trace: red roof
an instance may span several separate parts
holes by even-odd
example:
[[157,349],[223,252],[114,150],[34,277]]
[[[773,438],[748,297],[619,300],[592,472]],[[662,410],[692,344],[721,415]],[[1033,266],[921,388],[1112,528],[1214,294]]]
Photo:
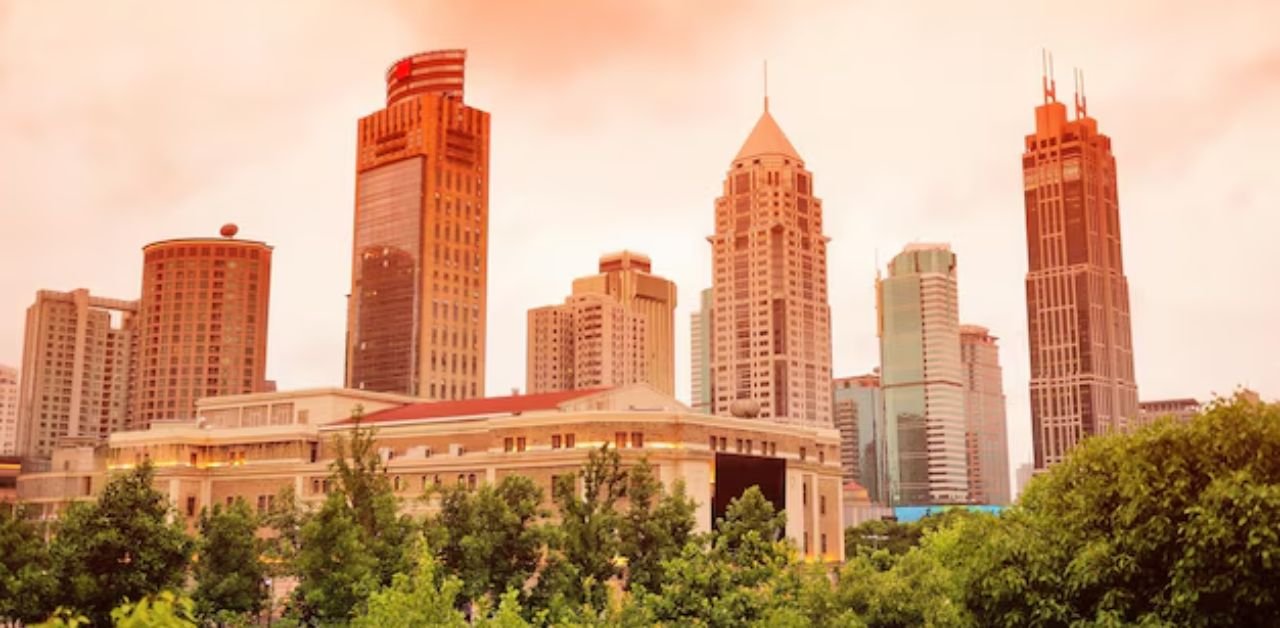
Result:
[[[556,409],[565,402],[609,390],[607,387],[523,395],[416,403],[374,412],[361,418],[361,424],[371,424],[423,419],[441,419],[468,416],[514,414],[525,412]],[[355,423],[354,417],[334,422],[335,426]]]

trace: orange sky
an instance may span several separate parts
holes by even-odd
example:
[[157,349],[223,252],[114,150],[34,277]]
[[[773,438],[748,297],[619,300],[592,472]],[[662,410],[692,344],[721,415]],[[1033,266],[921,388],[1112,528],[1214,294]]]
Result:
[[1280,36],[1280,3],[1129,2],[958,3],[698,1],[459,2],[88,2],[0,1],[0,363],[19,364],[24,312],[38,290],[86,287],[101,295],[137,298],[143,243],[176,236],[210,236],[227,220],[276,247],[268,369],[283,388],[340,384],[350,250],[355,120],[383,105],[383,70],[396,58],[425,48],[468,47],[467,101],[492,113],[488,390],[493,395],[523,384],[525,309],[562,300],[573,277],[591,272],[599,253],[625,247],[643,251],[680,287],[678,381],[681,397],[688,394],[688,311],[710,279],[709,235],[723,173],[760,112],[760,61],[769,59],[771,110],[814,173],[829,236],[835,372],[852,375],[875,367],[874,268],[911,241],[949,241],[960,257],[961,320],[988,326],[1001,338],[1013,465],[1030,458],[1020,150],[1039,101],[1040,47],[1056,51],[1060,93],[1069,98],[1072,65],[1085,68],[1091,111],[1115,145],[1140,397],[1208,396],[1245,383],[1271,398],[1280,393],[1280,297],[1274,248],[1280,226]]

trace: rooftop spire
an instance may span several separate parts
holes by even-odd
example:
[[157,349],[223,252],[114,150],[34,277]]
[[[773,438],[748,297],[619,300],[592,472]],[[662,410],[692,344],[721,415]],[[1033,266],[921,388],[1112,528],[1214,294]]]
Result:
[[1087,101],[1085,93],[1084,76],[1082,69],[1074,68],[1075,82],[1075,95],[1074,99],[1076,118],[1078,119],[1087,117]]
[[767,113],[769,108],[768,91],[768,78],[767,59],[765,59],[763,63],[763,110]]
[[1056,82],[1053,75],[1053,60],[1052,53],[1042,47],[1042,80],[1043,94],[1045,105],[1056,101]]

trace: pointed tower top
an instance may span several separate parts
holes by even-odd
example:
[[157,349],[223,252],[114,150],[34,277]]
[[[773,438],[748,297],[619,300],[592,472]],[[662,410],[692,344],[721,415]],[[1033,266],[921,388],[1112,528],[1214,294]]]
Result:
[[798,160],[802,159],[766,108],[735,158],[735,161],[750,157],[766,155],[781,155]]

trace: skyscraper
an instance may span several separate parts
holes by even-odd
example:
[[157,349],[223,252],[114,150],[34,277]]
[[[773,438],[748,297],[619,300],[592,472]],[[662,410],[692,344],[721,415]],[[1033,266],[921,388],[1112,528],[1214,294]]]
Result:
[[763,113],[733,161],[723,183],[723,195],[716,200],[715,233],[708,238],[712,246],[713,264],[712,344],[713,412],[727,416],[735,400],[756,400],[762,419],[828,427],[832,425],[830,312],[827,297],[827,238],[822,231],[822,202],[813,195],[813,177],[768,110],[767,98]]
[[983,504],[1006,504],[1010,502],[1009,468],[1006,421],[1006,405],[1002,385],[1002,370],[999,360],[998,339],[990,334],[987,328],[974,325],[961,325],[960,332],[966,425],[966,446],[969,486],[969,502]]
[[38,291],[35,302],[27,311],[19,405],[17,455],[48,458],[58,440],[65,437],[103,439],[110,433],[130,426],[130,376],[134,360],[136,302],[90,296],[88,290],[80,289],[69,292]]
[[641,379],[668,395],[675,395],[674,314],[677,303],[677,289],[672,281],[653,274],[650,257],[629,250],[604,255],[599,259],[598,274],[575,279],[572,286],[573,295],[604,294],[612,297],[628,311],[644,321],[644,344],[641,351],[646,370]]
[[700,412],[712,413],[713,385],[710,368],[711,356],[713,289],[707,288],[699,293],[699,309],[691,313],[691,407]]
[[594,293],[570,296],[563,305],[541,307],[528,310],[526,389],[529,394],[625,385],[644,381],[649,371],[645,351],[646,321],[642,316],[630,311],[610,295]]
[[889,500],[891,504],[961,503],[968,500],[965,436],[965,416],[959,332],[956,257],[946,244],[911,244],[889,262],[888,277],[877,280],[878,327],[881,344],[881,383],[884,401]]
[[136,428],[145,428],[156,420],[195,418],[195,402],[202,397],[266,392],[267,335],[273,249],[264,242],[234,239],[238,231],[235,225],[223,226],[220,238],[195,238],[158,241],[144,247],[142,290],[139,313],[137,366],[133,380],[133,418]]
[[1035,109],[1035,133],[1026,136],[1023,164],[1028,263],[1026,286],[1031,373],[1030,388],[1035,466],[1040,469],[1061,461],[1081,438],[1125,429],[1138,414],[1127,281],[1123,270],[1115,161],[1109,137],[1098,132],[1097,121],[1088,116],[1082,88],[1077,90],[1074,119],[1068,119],[1066,106],[1056,100],[1056,87],[1049,76],[1044,77],[1044,103]]
[[880,386],[879,372],[844,378],[836,378],[833,382],[833,405],[836,426],[841,435],[841,452],[843,477],[847,481],[857,481],[867,492],[868,498],[874,503],[883,504],[887,502],[886,450],[882,392]]
[[17,455],[18,417],[19,394],[18,383],[18,370],[8,366],[0,365],[0,455],[7,456]]
[[465,50],[445,50],[411,55],[393,64],[387,71],[387,107],[360,119],[357,132],[356,186],[351,290],[348,303],[346,386],[352,388],[441,399],[471,398],[484,396],[487,273],[489,114],[463,103]]

